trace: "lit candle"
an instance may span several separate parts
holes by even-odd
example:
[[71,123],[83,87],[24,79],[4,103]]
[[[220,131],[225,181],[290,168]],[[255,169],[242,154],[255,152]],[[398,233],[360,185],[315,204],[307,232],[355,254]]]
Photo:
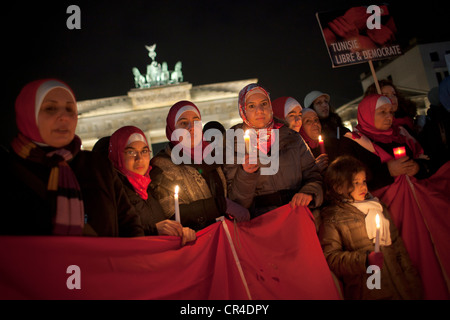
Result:
[[325,150],[324,142],[321,135],[320,134],[318,138],[319,140],[320,151],[322,155],[323,154],[327,152]]
[[380,244],[379,245],[380,239],[380,218],[378,213],[377,213],[375,218],[376,222],[376,233],[375,248],[375,252],[379,252],[379,248]]
[[175,188],[174,200],[175,202],[175,220],[178,222],[180,222],[180,217],[179,204],[178,197],[179,187],[178,184]]
[[245,151],[248,155],[249,154],[250,146],[250,141],[249,130],[246,130],[244,136],[245,147]]
[[393,151],[395,159],[399,159],[405,156],[406,156],[406,152],[405,147],[401,146],[403,147],[398,147],[393,149]]

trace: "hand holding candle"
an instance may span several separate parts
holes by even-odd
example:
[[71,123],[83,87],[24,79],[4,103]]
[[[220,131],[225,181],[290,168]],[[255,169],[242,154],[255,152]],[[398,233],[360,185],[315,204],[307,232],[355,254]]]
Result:
[[375,248],[375,252],[379,252],[381,250],[379,249],[380,243],[380,217],[378,213],[377,213],[375,218],[376,224],[376,233]]
[[400,147],[398,147],[393,149],[393,151],[395,159],[399,159],[405,156],[406,156],[406,151],[404,146]]
[[325,154],[326,152],[323,139],[321,135],[319,135],[318,140],[319,138],[319,142],[320,150],[321,154]]
[[179,205],[178,194],[179,190],[179,186],[177,185],[175,188],[174,200],[175,212],[175,220],[180,223],[180,216]]

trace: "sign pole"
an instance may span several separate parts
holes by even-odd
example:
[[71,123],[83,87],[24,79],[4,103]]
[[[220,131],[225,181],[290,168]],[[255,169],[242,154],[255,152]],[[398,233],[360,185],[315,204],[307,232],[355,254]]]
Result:
[[372,75],[377,91],[378,94],[381,94],[381,91],[376,74],[373,64],[372,60],[370,60],[368,61],[371,71]]

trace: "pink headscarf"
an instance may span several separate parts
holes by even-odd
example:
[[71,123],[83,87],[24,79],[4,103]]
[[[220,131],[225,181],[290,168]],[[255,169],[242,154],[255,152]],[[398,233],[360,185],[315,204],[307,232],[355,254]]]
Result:
[[[201,115],[199,110],[195,104],[189,101],[184,100],[176,103],[171,107],[167,116],[166,121],[166,136],[169,141],[171,141],[172,145],[176,145],[180,143],[178,140],[172,141],[172,134],[176,129],[176,123],[182,114],[186,111],[192,111],[196,113],[201,120]],[[203,132],[198,132],[201,136],[202,160],[203,158],[203,152],[205,148],[209,143],[203,140]],[[194,161],[194,155],[197,156],[194,152],[195,148],[191,148],[190,152],[190,156]]]
[[405,142],[404,137],[399,135],[398,129],[395,133],[393,126],[386,130],[380,130],[375,127],[375,113],[376,109],[380,106],[391,102],[389,98],[385,96],[377,94],[373,94],[369,95],[362,100],[358,106],[358,111],[357,116],[358,124],[356,127],[357,130],[362,133],[368,137],[372,140],[384,143],[390,143],[394,141],[401,143]]
[[116,169],[126,176],[136,192],[142,199],[147,200],[148,198],[147,188],[151,181],[149,174],[151,168],[150,164],[147,172],[143,175],[141,175],[126,169],[123,159],[123,153],[128,144],[128,140],[133,134],[137,134],[141,136],[139,140],[144,142],[148,147],[148,142],[143,132],[139,128],[132,126],[124,126],[113,133],[110,139],[109,152],[109,157]]
[[[375,127],[375,112],[378,107],[387,103],[391,103],[390,99],[385,96],[377,94],[372,94],[365,97],[358,106],[358,111],[357,115],[358,125],[356,126],[357,132],[353,134],[354,138],[358,139],[358,133],[362,133],[374,142],[407,144],[410,149],[416,157],[423,153],[423,150],[419,143],[412,138],[409,138],[402,134],[399,126],[393,125],[387,130],[380,130]],[[374,150],[378,150],[377,145]],[[379,154],[382,153],[380,149]]]
[[16,122],[19,131],[27,138],[35,142],[44,143],[38,129],[38,113],[44,98],[49,91],[56,88],[62,88],[68,91],[76,101],[74,93],[69,86],[60,80],[54,79],[42,79],[31,82],[24,86],[15,102]]

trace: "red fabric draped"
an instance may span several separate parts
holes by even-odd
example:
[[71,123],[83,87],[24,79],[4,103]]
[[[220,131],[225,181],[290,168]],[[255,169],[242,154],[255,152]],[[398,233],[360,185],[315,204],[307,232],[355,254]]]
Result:
[[450,299],[449,289],[450,285],[450,195],[448,191],[450,187],[450,162],[447,162],[438,172],[428,179],[418,180],[413,177],[398,176],[393,184],[372,193],[379,198],[389,207],[394,222],[398,229],[413,263],[418,269],[421,275],[426,299]]
[[[168,236],[157,236],[137,238],[104,238],[37,236],[0,236],[0,299],[184,299],[188,300],[211,299],[249,299],[239,272],[223,222],[228,226],[252,299],[339,299],[338,294],[318,241],[310,211],[303,207],[292,210],[287,205],[248,222],[234,225],[232,221],[218,222],[198,232],[196,242],[180,248],[180,238]],[[72,273],[65,273],[70,265],[77,265],[80,269],[81,289],[68,289],[66,283]]]
[[292,211],[289,204],[269,212],[250,221],[239,224],[239,228],[230,231],[233,235],[240,261],[242,265],[251,294],[253,299],[281,299],[285,300],[296,299],[338,299],[338,292],[335,286],[317,236],[313,217],[310,211],[304,207],[298,207]]

